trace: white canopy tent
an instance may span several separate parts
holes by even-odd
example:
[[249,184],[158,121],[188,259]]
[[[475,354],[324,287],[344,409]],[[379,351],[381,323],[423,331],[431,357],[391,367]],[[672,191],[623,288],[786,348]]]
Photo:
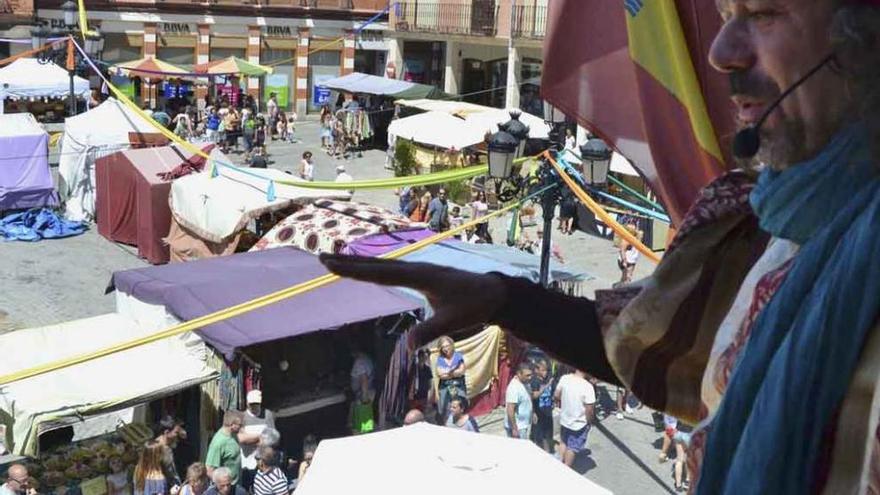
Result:
[[410,140],[419,143],[443,148],[460,150],[466,147],[474,145],[483,141],[485,133],[481,133],[478,129],[468,125],[465,120],[442,111],[430,111],[392,121],[388,128],[388,133],[399,138]]
[[[203,239],[212,242],[221,242],[245,228],[251,220],[263,214],[285,208],[294,203],[308,203],[319,198],[346,200],[352,198],[348,191],[306,188],[280,183],[280,181],[305,182],[301,179],[276,169],[235,169],[218,165],[219,176],[211,177],[210,165],[205,171],[176,179],[172,184],[170,204],[173,216],[180,224],[197,234]],[[232,163],[216,148],[211,154],[212,158],[224,163]],[[268,195],[270,180],[274,181],[275,199],[269,202]]]
[[[209,351],[200,337],[187,333],[55,371],[4,385],[0,400],[0,420],[10,428],[11,451],[23,455],[37,455],[38,434],[58,427],[81,422],[89,417],[143,403],[215,378],[218,373],[208,365]],[[98,350],[156,332],[156,328],[138,325],[133,319],[113,313],[60,324],[11,332],[0,336],[0,347],[9,350],[0,364],[0,374],[6,374]]]
[[519,119],[523,124],[529,127],[529,139],[548,139],[550,130],[550,126],[541,118],[520,110],[512,109],[499,109],[486,107],[488,108],[482,112],[469,112],[466,118],[466,122],[470,125],[475,127],[480,131],[484,133],[489,132],[493,133],[498,132],[498,124],[508,122],[511,118],[511,111],[520,112]]
[[423,495],[445,495],[452,491],[481,494],[502,493],[540,493],[553,486],[553,492],[589,495],[611,495],[609,491],[583,477],[529,441],[469,432],[422,423],[364,435],[321,441],[307,475],[297,488],[296,495],[360,493],[408,494],[416,491]]
[[115,99],[109,97],[105,102],[85,113],[66,119],[65,130],[61,143],[61,155],[59,161],[59,173],[63,183],[58,186],[62,197],[66,202],[66,215],[68,219],[78,221],[95,220],[95,159],[130,147],[129,133],[157,133],[155,127],[144,119]]
[[[60,98],[69,96],[70,91],[70,81],[68,71],[53,63],[41,63],[35,58],[21,58],[0,69],[0,113],[3,113],[3,102],[6,98],[17,99]],[[90,90],[88,80],[74,76],[74,94],[80,98],[88,97]]]

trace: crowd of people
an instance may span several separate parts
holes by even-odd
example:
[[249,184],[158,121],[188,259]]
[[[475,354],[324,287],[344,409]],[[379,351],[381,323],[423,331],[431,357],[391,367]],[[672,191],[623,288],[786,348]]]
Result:
[[288,113],[279,108],[276,94],[272,92],[261,111],[254,96],[246,95],[237,106],[232,104],[228,96],[222,95],[215,99],[206,96],[204,103],[197,106],[189,105],[164,105],[158,108],[145,105],[143,110],[157,122],[170,130],[183,139],[204,141],[217,144],[224,153],[244,151],[246,161],[250,161],[253,157],[266,155],[267,140],[293,142],[296,128],[297,114],[293,112]]

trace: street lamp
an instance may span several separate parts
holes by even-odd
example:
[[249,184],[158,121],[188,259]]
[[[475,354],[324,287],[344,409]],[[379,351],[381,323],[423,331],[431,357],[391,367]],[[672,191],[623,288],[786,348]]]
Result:
[[607,181],[612,155],[612,151],[603,140],[596,138],[591,138],[580,147],[581,157],[586,182],[593,185],[604,185]]
[[499,125],[499,129],[506,131],[519,141],[517,149],[517,157],[523,157],[526,143],[529,136],[530,128],[520,121],[521,112],[513,109],[510,113],[511,120],[503,124]]
[[551,146],[556,149],[560,149],[564,146],[563,139],[564,137],[560,131],[560,127],[566,122],[566,117],[564,113],[547,101],[545,100],[543,104],[544,121],[550,126],[549,138]]
[[77,4],[71,0],[67,0],[60,7],[63,13],[63,19],[64,23],[68,30],[72,30],[76,26],[77,22],[77,18],[78,8]]
[[[71,116],[76,115],[75,77],[77,70],[84,62],[80,54],[74,51],[74,63],[73,67],[68,66],[68,49],[66,44],[49,48],[35,55],[39,63],[44,64],[53,63],[66,68],[69,76],[70,88],[68,101]],[[76,3],[69,0],[61,6],[64,13],[65,29],[49,31],[42,25],[35,26],[31,31],[32,45],[36,49],[44,45],[49,37],[59,37],[70,36],[74,33],[77,23],[76,19],[77,9]],[[90,58],[98,58],[103,50],[104,38],[97,29],[86,35],[84,49]]]
[[520,140],[511,133],[505,130],[498,130],[500,131],[492,135],[487,145],[488,152],[489,172],[490,177],[501,180],[507,180],[512,178],[513,174],[513,166],[520,144]]

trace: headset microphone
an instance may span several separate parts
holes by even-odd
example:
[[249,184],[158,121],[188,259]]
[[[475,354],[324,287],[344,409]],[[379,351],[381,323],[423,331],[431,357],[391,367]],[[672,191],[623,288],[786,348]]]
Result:
[[793,84],[775,100],[764,112],[756,123],[737,132],[733,141],[733,153],[736,158],[743,159],[750,159],[756,155],[760,147],[761,142],[760,133],[760,128],[769,116],[781,103],[785,98],[827,64],[834,58],[833,54],[827,56],[819,63]]

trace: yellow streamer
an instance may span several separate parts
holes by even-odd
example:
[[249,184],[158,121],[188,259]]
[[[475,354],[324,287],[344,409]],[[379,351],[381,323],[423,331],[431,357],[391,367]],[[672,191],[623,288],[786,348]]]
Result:
[[655,263],[659,263],[660,259],[656,254],[646,246],[635,236],[615,220],[576,183],[554,159],[549,152],[545,152],[544,155],[560,175],[564,182],[583,203],[589,209],[604,223],[648,258]]
[[92,32],[88,28],[87,13],[85,7],[84,0],[78,0],[79,25],[83,41],[85,41],[87,35],[92,34]]
[[[329,273],[319,277],[273,293],[178,324],[157,333],[114,345],[107,348],[63,359],[0,376],[0,386],[41,375],[79,364],[185,333],[241,315],[319,288],[340,280],[339,276]],[[519,201],[478,219],[473,220],[451,230],[439,233],[380,256],[386,259],[396,259],[451,237],[490,219],[501,215],[517,206]]]

